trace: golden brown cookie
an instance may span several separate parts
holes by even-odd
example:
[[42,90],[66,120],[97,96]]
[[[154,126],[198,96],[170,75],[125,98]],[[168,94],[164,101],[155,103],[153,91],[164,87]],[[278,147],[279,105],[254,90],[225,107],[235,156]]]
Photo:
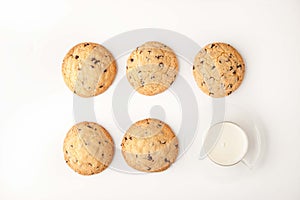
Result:
[[128,81],[133,87],[137,91],[142,94],[149,96],[158,94],[164,91],[170,87],[174,81],[177,75],[178,71],[178,62],[175,54],[172,49],[163,44],[159,42],[147,42],[135,50],[134,50],[129,57],[127,61],[126,72]]
[[63,61],[62,68],[63,77],[66,84],[72,92],[82,97],[89,97],[96,96],[102,93],[107,90],[112,83],[115,77],[117,71],[116,64],[115,60],[110,52],[106,48],[99,44],[89,42],[85,43],[80,43],[75,46],[68,52]]
[[64,157],[67,164],[76,172],[82,175],[91,175],[96,174],[101,172],[108,167],[111,162],[113,158],[114,152],[114,143],[109,133],[103,127],[96,123],[92,122],[82,122],[73,126],[68,132],[64,141],[63,149],[64,153]]
[[125,160],[129,166],[140,171],[149,172],[157,172],[165,170],[170,167],[171,164],[175,162],[178,154],[178,142],[177,138],[169,126],[163,122],[159,120],[155,119],[145,119],[135,123],[128,129],[123,138],[121,146],[122,146],[122,153]]
[[235,48],[228,44],[224,43],[213,43],[205,46],[196,56],[194,61],[193,70],[193,74],[196,81],[201,90],[206,94],[212,97],[222,97],[230,95],[233,92],[239,87],[244,77],[245,69],[245,64],[241,56]]

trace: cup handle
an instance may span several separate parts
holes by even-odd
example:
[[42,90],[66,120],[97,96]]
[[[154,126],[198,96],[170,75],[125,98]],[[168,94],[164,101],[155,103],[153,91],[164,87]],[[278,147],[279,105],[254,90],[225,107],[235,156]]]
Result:
[[247,168],[252,169],[253,167],[253,165],[245,158],[244,157],[241,161]]

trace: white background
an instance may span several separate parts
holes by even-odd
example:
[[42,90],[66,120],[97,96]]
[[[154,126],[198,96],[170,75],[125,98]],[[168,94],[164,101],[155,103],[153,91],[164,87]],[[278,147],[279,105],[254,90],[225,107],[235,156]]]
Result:
[[[140,1],[62,1],[54,0],[45,2],[29,0],[25,1],[1,1],[0,9],[0,83],[1,87],[0,112],[0,199],[116,199],[219,199],[296,200],[300,199],[300,131],[299,127],[300,101],[300,1],[237,1],[233,0],[225,1],[218,0],[204,1],[164,1],[158,0]],[[186,35],[202,46],[213,41],[221,41],[230,43],[240,51],[246,62],[247,71],[244,82],[238,90],[227,98],[228,102],[240,105],[252,111],[263,128],[263,134],[265,145],[261,159],[252,171],[241,165],[228,168],[219,167],[208,160],[198,160],[200,148],[199,136],[187,153],[165,172],[145,175],[136,175],[121,173],[108,169],[99,175],[84,177],[76,174],[63,162],[62,143],[66,133],[73,124],[72,105],[72,95],[65,85],[61,75],[61,62],[67,50],[75,44],[82,41],[94,41],[100,43],[117,34],[137,28],[160,28],[169,29]],[[110,128],[114,123],[103,120],[103,125]],[[197,97],[205,100],[205,96],[198,90]],[[102,97],[110,97],[112,93],[111,88]],[[182,73],[189,73],[188,69],[181,69]]]

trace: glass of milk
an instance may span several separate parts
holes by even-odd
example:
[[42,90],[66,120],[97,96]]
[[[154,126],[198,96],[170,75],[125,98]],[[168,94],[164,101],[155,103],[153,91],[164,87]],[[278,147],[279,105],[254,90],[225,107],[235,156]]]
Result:
[[242,160],[246,154],[248,149],[248,139],[246,134],[243,129],[236,124],[232,122],[224,121],[226,122],[221,122],[214,125],[209,129],[207,134],[206,141],[207,155],[211,160],[217,164],[224,166],[231,166],[236,164]]
[[208,158],[215,163],[222,166],[232,166],[236,164],[241,162],[251,169],[254,167],[257,162],[261,157],[261,151],[264,146],[263,143],[261,133],[262,135],[262,130],[261,126],[259,122],[259,118],[252,112],[250,112],[239,106],[231,104],[226,104],[226,112],[223,120],[218,121],[212,124],[204,136],[204,138],[200,154],[200,159]]

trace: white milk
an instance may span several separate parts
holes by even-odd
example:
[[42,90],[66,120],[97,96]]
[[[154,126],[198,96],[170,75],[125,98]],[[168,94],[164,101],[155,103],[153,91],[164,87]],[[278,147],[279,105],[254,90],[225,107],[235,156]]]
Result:
[[226,166],[233,165],[239,162],[245,155],[247,151],[248,147],[248,140],[247,136],[243,130],[237,125],[233,123],[229,122],[223,122],[214,125],[209,129],[208,133],[216,136],[213,143],[212,143],[210,151],[208,151],[208,157],[213,161],[218,164]]

